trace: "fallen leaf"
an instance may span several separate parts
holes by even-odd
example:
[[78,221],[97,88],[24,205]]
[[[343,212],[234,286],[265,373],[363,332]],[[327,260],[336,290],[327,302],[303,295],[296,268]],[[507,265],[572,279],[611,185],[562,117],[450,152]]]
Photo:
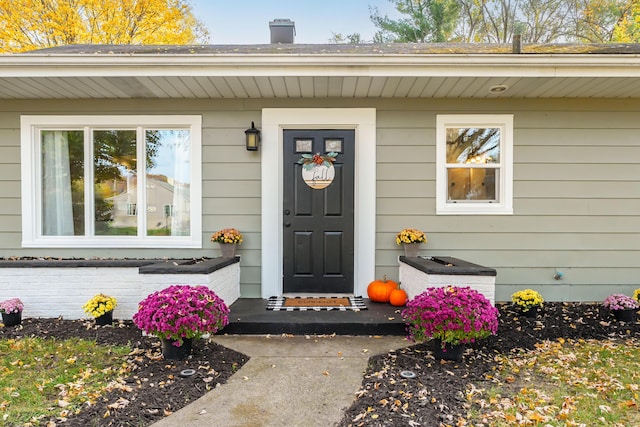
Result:
[[367,413],[365,412],[366,413],[361,413],[356,416],[352,421],[355,422],[359,421],[365,417],[366,417]]
[[122,398],[118,398],[117,401],[107,406],[110,409],[121,409],[125,407],[129,404],[129,400],[126,399],[121,397]]

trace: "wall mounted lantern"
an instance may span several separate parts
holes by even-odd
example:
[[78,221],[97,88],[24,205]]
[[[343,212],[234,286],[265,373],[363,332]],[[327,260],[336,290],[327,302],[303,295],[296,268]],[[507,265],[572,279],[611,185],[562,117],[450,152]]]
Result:
[[259,146],[260,138],[260,130],[256,129],[253,120],[251,123],[251,128],[245,130],[246,140],[246,150],[251,151],[257,151]]

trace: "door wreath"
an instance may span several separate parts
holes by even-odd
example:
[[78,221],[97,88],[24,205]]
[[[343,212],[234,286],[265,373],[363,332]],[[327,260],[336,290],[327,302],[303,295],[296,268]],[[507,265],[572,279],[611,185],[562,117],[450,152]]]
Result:
[[324,155],[319,153],[311,154],[302,154],[302,158],[296,163],[303,165],[302,170],[302,177],[305,183],[310,187],[314,189],[324,189],[332,183],[335,177],[335,169],[333,164],[336,160],[338,153],[334,152],[331,152]]

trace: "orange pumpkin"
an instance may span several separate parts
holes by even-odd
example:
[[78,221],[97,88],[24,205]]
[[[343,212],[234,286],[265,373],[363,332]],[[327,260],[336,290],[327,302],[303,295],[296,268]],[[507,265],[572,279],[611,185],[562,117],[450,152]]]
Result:
[[397,283],[391,280],[387,280],[387,276],[385,275],[382,280],[377,280],[373,281],[368,285],[367,292],[370,300],[376,302],[389,302],[389,297],[391,292],[398,287]]
[[392,290],[389,297],[389,300],[392,306],[403,306],[406,304],[408,297],[407,293],[398,286],[398,288]]

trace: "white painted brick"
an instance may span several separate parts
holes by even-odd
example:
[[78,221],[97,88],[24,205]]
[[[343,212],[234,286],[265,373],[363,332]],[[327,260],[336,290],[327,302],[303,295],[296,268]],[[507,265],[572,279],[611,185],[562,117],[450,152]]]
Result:
[[54,318],[60,316],[69,319],[88,318],[81,307],[95,294],[103,293],[116,297],[117,305],[114,314],[115,319],[130,319],[137,310],[138,303],[151,293],[174,284],[203,285],[213,290],[229,306],[240,297],[239,284],[240,270],[239,263],[235,263],[209,274],[198,274],[194,275],[182,274],[139,274],[137,267],[126,268],[96,267],[62,268],[0,268],[0,300],[17,297],[21,299],[25,305],[23,316],[28,317]]
[[468,286],[484,295],[493,305],[495,302],[495,276],[450,275],[428,274],[399,261],[399,279],[403,288],[407,294],[409,299],[413,299],[428,288],[433,287],[456,286],[464,287]]

